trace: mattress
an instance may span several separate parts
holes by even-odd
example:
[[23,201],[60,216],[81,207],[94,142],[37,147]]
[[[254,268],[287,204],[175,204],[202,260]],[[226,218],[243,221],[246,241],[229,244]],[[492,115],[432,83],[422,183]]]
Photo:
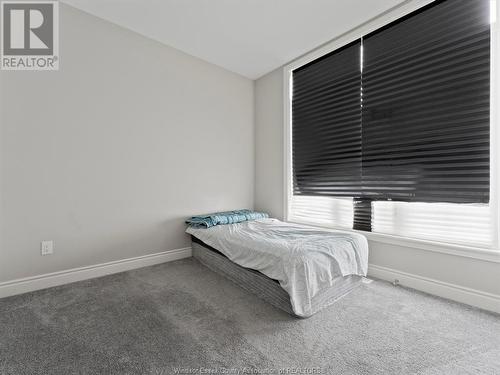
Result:
[[277,280],[279,284],[288,294],[295,315],[306,317],[315,313],[317,309],[314,305],[313,299],[321,299],[324,294],[336,287],[339,281],[348,276],[366,276],[368,264],[368,242],[362,234],[345,231],[323,229],[272,219],[260,219],[258,220],[226,225],[220,225],[205,229],[188,227],[186,231],[206,244],[217,250],[234,263],[244,268],[258,271],[271,279]]
[[[208,268],[230,280],[242,288],[270,304],[298,318],[305,318],[305,316],[299,316],[294,313],[288,293],[280,286],[279,282],[255,270],[243,267],[231,261],[219,251],[193,236],[192,237],[192,245],[193,257]],[[344,277],[340,276],[335,279],[334,286],[323,291],[314,296],[312,300],[312,306],[313,314],[331,305],[339,299],[350,292],[361,284],[363,277],[355,275],[350,275]]]

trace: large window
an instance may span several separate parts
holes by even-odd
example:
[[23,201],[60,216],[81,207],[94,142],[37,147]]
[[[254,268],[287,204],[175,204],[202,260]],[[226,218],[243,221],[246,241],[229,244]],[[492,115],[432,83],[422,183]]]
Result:
[[292,220],[479,247],[492,247],[496,211],[490,201],[490,81],[491,49],[490,0],[445,0],[435,2],[292,71],[291,94],[291,190],[288,202],[288,218]]

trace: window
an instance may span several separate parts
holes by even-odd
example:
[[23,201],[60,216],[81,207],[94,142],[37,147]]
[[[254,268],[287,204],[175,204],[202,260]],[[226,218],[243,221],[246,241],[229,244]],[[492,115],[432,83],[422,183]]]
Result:
[[294,71],[292,107],[293,124],[292,128],[293,172],[293,198],[290,203],[291,220],[314,222],[325,224],[330,223],[339,227],[352,227],[353,218],[352,197],[361,195],[361,127],[360,94],[361,86],[360,63],[361,42],[358,40],[342,48]]
[[496,211],[490,201],[490,57],[491,51],[490,0],[441,0],[431,4],[368,34],[332,52],[293,70],[291,88],[291,149],[290,192],[288,202],[288,218],[292,220],[430,240],[484,247],[492,247]]

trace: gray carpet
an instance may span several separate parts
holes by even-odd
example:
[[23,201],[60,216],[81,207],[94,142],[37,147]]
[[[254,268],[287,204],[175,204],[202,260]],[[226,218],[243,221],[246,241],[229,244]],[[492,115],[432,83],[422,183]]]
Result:
[[307,374],[500,374],[500,317],[495,315],[379,281],[364,285],[326,310],[306,320],[295,319],[250,295],[190,258],[183,260],[0,300],[0,374],[172,374],[176,372],[198,374],[217,370],[221,373],[264,374],[284,372]]

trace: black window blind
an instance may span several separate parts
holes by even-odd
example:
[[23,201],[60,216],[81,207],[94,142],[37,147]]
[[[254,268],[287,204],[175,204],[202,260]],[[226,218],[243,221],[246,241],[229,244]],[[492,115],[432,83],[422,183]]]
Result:
[[365,37],[363,41],[364,57],[362,82],[363,88],[362,124],[363,128],[363,188],[366,196],[385,199],[425,202],[482,203],[489,201],[490,51],[489,0],[448,0],[439,3]]
[[391,200],[417,202],[488,203],[490,186],[490,45],[489,0],[445,0],[435,2],[364,37],[362,41],[357,41],[322,58],[293,71],[292,124],[292,146],[293,194],[301,195],[351,196],[355,201],[354,229],[370,230],[370,200]]
[[292,119],[293,123],[292,135],[293,185],[295,195],[305,195],[356,196],[361,193],[361,112],[360,93],[361,87],[360,64],[360,39],[346,46],[295,70],[293,75]]

